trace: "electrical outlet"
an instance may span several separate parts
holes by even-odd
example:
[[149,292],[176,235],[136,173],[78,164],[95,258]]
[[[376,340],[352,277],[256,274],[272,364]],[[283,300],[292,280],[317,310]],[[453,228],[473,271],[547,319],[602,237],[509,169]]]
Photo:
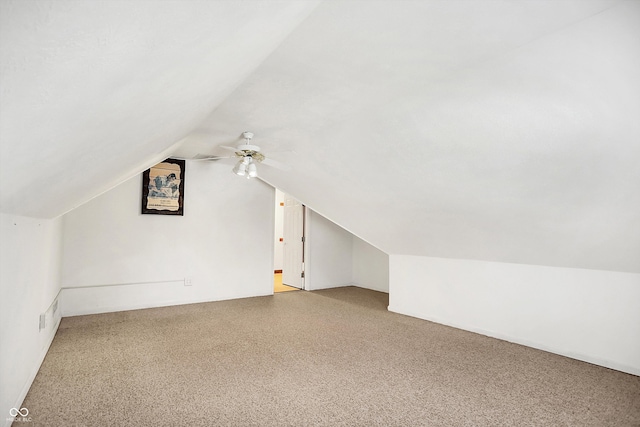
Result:
[[192,286],[193,284],[193,279],[191,278],[185,278],[184,281],[184,286]]

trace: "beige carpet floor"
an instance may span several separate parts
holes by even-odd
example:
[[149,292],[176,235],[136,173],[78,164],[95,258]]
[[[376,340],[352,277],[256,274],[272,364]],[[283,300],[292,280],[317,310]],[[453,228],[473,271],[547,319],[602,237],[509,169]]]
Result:
[[30,410],[31,426],[598,426],[640,426],[640,378],[545,352],[386,311],[387,294],[352,287],[312,292],[289,292],[263,297],[105,314],[64,318],[45,360],[23,405]]

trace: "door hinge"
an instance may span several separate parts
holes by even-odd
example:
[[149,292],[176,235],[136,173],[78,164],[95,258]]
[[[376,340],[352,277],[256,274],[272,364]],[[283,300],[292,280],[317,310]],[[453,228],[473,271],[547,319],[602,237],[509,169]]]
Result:
[[305,242],[305,238],[303,235],[301,238],[302,243],[303,242]]
[[305,272],[303,272],[305,271],[301,272],[301,278],[305,278]]

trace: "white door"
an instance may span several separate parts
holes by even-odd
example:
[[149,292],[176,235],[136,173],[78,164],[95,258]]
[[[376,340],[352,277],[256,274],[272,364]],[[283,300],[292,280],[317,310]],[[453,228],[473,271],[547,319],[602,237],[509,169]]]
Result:
[[284,284],[302,289],[304,288],[304,205],[289,195],[285,194],[283,237],[283,267],[282,280]]

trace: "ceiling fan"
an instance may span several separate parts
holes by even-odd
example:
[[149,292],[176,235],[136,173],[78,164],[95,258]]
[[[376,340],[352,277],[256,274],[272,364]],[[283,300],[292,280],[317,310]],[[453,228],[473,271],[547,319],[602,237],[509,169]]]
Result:
[[232,158],[238,158],[239,160],[231,171],[240,176],[245,176],[249,179],[258,176],[257,171],[257,164],[260,163],[283,170],[288,170],[287,166],[272,159],[268,159],[261,151],[259,146],[251,144],[251,141],[254,136],[252,132],[246,131],[242,134],[244,141],[235,147],[225,146],[218,147],[234,152],[233,156],[211,156],[197,157],[191,160],[206,161],[213,161]]

